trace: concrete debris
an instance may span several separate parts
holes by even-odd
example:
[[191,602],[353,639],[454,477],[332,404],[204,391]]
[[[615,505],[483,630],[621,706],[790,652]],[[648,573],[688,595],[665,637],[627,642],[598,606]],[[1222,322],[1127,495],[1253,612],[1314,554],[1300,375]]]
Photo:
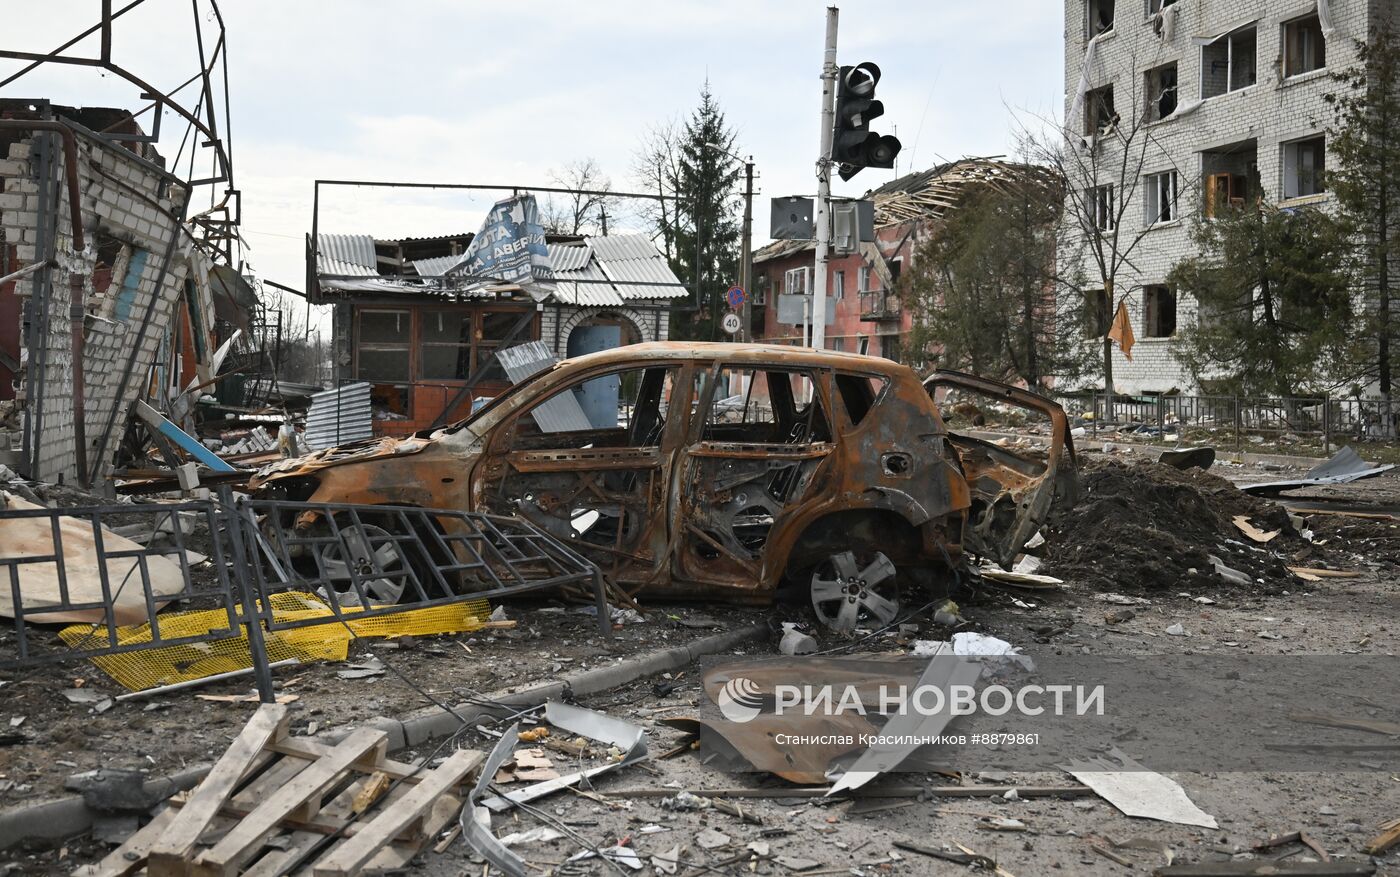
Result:
[[791,656],[815,653],[818,649],[816,641],[813,637],[797,630],[797,624],[792,622],[784,622],[782,626],[783,632],[779,642],[779,651],[783,654]]

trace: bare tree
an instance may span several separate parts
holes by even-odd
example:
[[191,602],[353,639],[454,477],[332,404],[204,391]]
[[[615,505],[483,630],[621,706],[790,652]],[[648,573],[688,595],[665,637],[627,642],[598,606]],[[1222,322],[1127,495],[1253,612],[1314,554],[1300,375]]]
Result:
[[550,170],[548,179],[558,187],[571,190],[569,194],[552,194],[543,201],[542,219],[545,230],[550,233],[575,235],[584,234],[606,234],[610,214],[615,217],[617,212],[617,199],[607,194],[612,190],[611,181],[602,171],[595,159],[588,157],[565,164],[562,170]]
[[[1021,126],[1029,161],[1052,168],[1065,183],[1065,203],[1058,230],[1059,271],[1056,281],[1061,291],[1084,295],[1092,335],[1101,337],[1101,367],[1110,418],[1113,410],[1113,375],[1112,342],[1107,334],[1117,308],[1136,287],[1123,288],[1119,277],[1137,278],[1139,270],[1133,258],[1155,222],[1176,218],[1200,183],[1185,173],[1156,138],[1152,124],[1170,113],[1161,112],[1166,105],[1177,113],[1189,112],[1195,107],[1177,100],[1174,88],[1149,94],[1139,71],[1155,67],[1155,61],[1142,63],[1135,52],[1126,63],[1113,65],[1129,73],[1112,84],[1076,95],[1068,116],[1062,123],[1038,118],[1036,127]],[[1165,192],[1147,192],[1144,173],[1147,169],[1176,171]],[[1127,219],[1131,207],[1143,208],[1139,196],[1150,196],[1158,215],[1145,223]]]
[[634,155],[633,173],[639,192],[658,195],[658,200],[641,202],[639,217],[648,226],[656,230],[656,237],[660,238],[665,256],[670,261],[674,259],[675,240],[680,220],[679,212],[671,199],[676,196],[680,177],[680,149],[679,142],[680,126],[673,119],[654,126],[648,130]]

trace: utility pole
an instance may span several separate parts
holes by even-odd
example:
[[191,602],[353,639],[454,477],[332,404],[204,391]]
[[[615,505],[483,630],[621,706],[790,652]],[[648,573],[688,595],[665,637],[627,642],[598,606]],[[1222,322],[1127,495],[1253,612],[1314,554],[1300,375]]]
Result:
[[751,299],[754,291],[752,287],[752,211],[754,164],[751,154],[745,164],[745,206],[743,222],[741,250],[741,286],[745,293],[741,307],[742,328],[739,336],[742,341],[751,341]]
[[815,215],[816,227],[816,248],[814,282],[811,292],[811,347],[822,350],[825,345],[825,324],[827,289],[827,265],[831,231],[829,212],[831,161],[835,115],[835,97],[838,74],[837,55],[837,41],[839,9],[833,6],[827,8],[825,45],[821,78],[822,82],[821,145],[816,165],[818,186]]

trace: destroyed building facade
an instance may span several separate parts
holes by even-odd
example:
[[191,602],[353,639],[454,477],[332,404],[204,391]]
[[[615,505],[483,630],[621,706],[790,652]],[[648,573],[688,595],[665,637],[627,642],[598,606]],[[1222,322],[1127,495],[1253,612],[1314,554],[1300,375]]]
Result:
[[333,306],[335,385],[369,382],[374,434],[400,435],[459,419],[512,383],[495,352],[539,340],[559,359],[636,343],[667,340],[671,302],[687,295],[685,288],[645,234],[550,237],[546,246],[557,285],[541,302],[515,284],[458,289],[444,275],[462,259],[474,235],[467,233],[442,237],[388,240],[364,234],[316,234],[314,250],[309,246],[309,301]]
[[[1130,255],[1118,272],[1107,317],[1124,301],[1136,341],[1130,361],[1118,348],[1112,351],[1115,390],[1135,395],[1195,389],[1194,379],[1171,354],[1171,338],[1191,325],[1196,309],[1188,294],[1168,286],[1166,278],[1176,262],[1198,253],[1190,229],[1196,216],[1210,216],[1217,205],[1249,203],[1261,197],[1282,207],[1334,204],[1325,182],[1333,111],[1323,97],[1339,88],[1329,75],[1356,63],[1357,45],[1377,22],[1400,11],[1396,0],[1209,0],[1065,0],[1066,148],[1098,152],[1095,178],[1068,182],[1084,189],[1087,218],[1107,241],[1113,231],[1118,206],[1127,200],[1118,231],[1121,250],[1136,240]],[[1086,233],[1071,228],[1071,245],[1060,248],[1061,276],[1100,277]],[[1125,164],[1115,129],[1131,127],[1134,112],[1144,117]],[[1100,288],[1064,290],[1094,308],[1109,294]],[[1103,326],[1087,343],[1100,344]]]
[[[918,251],[973,186],[995,186],[1029,173],[1041,176],[1046,170],[992,159],[965,159],[904,175],[871,191],[866,197],[874,202],[874,241],[860,242],[854,252],[833,255],[828,262],[826,292],[833,317],[826,327],[825,346],[828,350],[879,356],[919,368],[925,367],[930,351],[912,350],[908,342],[914,319],[913,309],[905,307],[899,280],[910,267]],[[789,312],[780,314],[779,297],[787,295],[809,295],[813,292],[815,248],[813,241],[777,240],[754,254],[756,286],[754,303],[762,321],[761,342],[803,344],[805,311],[798,302]]]
[[167,391],[211,379],[208,366],[219,341],[209,275],[214,263],[184,220],[190,187],[171,172],[128,110],[62,107],[40,100],[0,100],[0,227],[5,235],[0,258],[0,378],[0,404],[11,412],[2,425],[4,463],[33,480],[94,482],[108,474],[126,431],[128,411],[136,399],[170,400]]

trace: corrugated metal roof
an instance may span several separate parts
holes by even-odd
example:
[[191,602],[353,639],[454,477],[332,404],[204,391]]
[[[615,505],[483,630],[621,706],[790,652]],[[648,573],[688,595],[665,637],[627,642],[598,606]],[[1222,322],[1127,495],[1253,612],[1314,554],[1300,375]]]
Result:
[[445,275],[448,270],[460,262],[463,257],[459,254],[416,260],[411,262],[419,277],[437,277]]
[[587,264],[591,256],[591,249],[585,244],[551,244],[547,246],[552,266],[556,273],[560,271],[572,271],[581,269]]
[[308,446],[314,450],[337,446],[350,442],[372,437],[371,385],[367,383],[358,383],[344,386],[340,388],[313,394],[306,419],[305,439]]
[[[647,236],[639,233],[584,238],[582,243],[549,243],[547,247],[558,287],[552,300],[581,306],[618,307],[631,300],[686,298],[688,292]],[[322,281],[323,288],[390,292],[397,291],[434,293],[413,278],[381,277],[377,272],[373,237],[367,235],[320,234],[319,272],[323,275],[340,275],[375,278],[368,287],[360,281]],[[419,277],[441,277],[462,260],[463,256],[441,256],[411,262]],[[492,290],[473,291],[467,295],[493,295]]]
[[317,238],[318,248],[318,274],[326,275],[378,276],[374,237],[369,235],[349,234],[319,234]]

